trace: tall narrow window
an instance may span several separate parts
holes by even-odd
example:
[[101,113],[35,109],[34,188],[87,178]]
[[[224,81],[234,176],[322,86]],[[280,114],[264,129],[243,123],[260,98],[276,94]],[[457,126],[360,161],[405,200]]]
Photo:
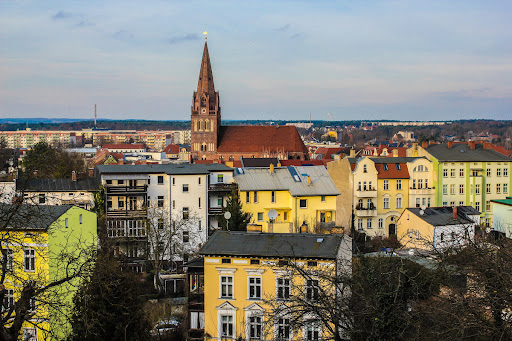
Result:
[[250,193],[248,190],[246,193],[246,203],[250,203]]
[[35,251],[34,249],[24,249],[24,271],[35,271],[36,258]]
[[318,299],[319,291],[319,281],[314,279],[309,279],[307,280],[306,281],[306,299],[312,301],[314,301]]
[[261,340],[262,336],[262,333],[263,321],[261,316],[252,316],[250,317],[249,318],[249,336],[251,340]]
[[231,276],[222,276],[220,277],[221,283],[221,298],[233,298],[233,277]]
[[258,201],[258,192],[256,191],[254,191],[254,203],[257,203]]
[[231,338],[234,336],[233,333],[234,328],[233,327],[233,316],[229,315],[224,315],[221,317],[222,323],[222,338]]
[[278,318],[277,321],[277,329],[276,327],[277,333],[277,339],[280,340],[289,340],[291,337],[290,323],[290,319],[288,318]]
[[290,278],[283,277],[279,277],[278,279],[277,277],[277,295],[276,295],[278,300],[288,300],[290,297]]
[[261,277],[249,277],[249,299],[261,299],[262,286]]
[[276,198],[275,191],[272,191],[271,194],[271,202],[274,203],[276,202]]

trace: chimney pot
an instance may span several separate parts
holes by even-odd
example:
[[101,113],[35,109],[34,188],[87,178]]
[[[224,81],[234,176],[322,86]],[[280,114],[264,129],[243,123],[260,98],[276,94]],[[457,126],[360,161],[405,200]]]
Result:
[[475,141],[468,141],[468,145],[470,149],[474,150],[475,148]]
[[274,166],[271,162],[269,170],[271,172],[269,173],[274,173]]
[[453,143],[454,142],[450,141],[448,142],[447,143],[447,147],[451,149],[453,147]]
[[426,147],[427,149],[429,145],[428,141],[423,141],[422,144],[422,148],[426,149]]
[[453,215],[452,213],[453,220],[457,220],[457,214],[458,216],[457,211],[457,206],[454,206],[452,210]]

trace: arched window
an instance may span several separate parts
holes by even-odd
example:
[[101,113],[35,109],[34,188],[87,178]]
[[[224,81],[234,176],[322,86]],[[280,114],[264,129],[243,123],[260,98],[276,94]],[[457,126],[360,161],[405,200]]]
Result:
[[197,121],[197,125],[196,129],[198,132],[201,128],[200,121]]
[[201,100],[201,107],[206,107],[206,98],[203,97]]

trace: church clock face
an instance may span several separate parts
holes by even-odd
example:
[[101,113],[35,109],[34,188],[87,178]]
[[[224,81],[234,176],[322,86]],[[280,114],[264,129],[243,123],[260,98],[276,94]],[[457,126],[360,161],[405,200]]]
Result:
[[206,113],[206,108],[202,108],[201,112],[204,114]]

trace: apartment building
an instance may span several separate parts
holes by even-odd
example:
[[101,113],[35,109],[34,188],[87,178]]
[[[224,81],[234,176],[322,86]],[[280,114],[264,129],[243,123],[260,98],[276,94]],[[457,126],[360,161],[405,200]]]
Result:
[[[244,211],[252,214],[251,223],[260,226],[263,232],[291,233],[300,232],[302,228],[311,233],[318,233],[323,230],[335,227],[336,211],[336,197],[341,194],[337,189],[324,166],[303,166],[275,167],[272,163],[270,167],[250,168],[236,168],[235,173],[235,180],[239,188],[240,197]],[[275,214],[274,219],[271,214]]]
[[107,236],[116,242],[116,252],[126,256],[134,270],[142,272],[144,262],[156,255],[162,259],[177,262],[186,261],[208,240],[209,232],[218,228],[217,215],[221,213],[226,196],[235,188],[232,169],[222,164],[163,164],[159,165],[101,165],[96,167],[96,171],[105,189],[106,221]]
[[491,226],[493,217],[491,201],[505,199],[509,195],[512,184],[511,170],[512,166],[512,160],[506,156],[494,150],[491,143],[477,143],[473,141],[465,143],[458,143],[450,142],[443,144],[430,143],[424,142],[415,152],[414,147],[407,151],[409,155],[416,152],[420,156],[424,156],[431,160],[434,170],[433,179],[436,190],[435,203],[431,206],[472,206],[481,213],[482,223],[486,226]]
[[[327,279],[351,272],[352,244],[349,235],[337,234],[337,235],[261,233],[217,231],[200,251],[204,258],[204,314],[200,315],[203,319],[195,326],[204,326],[205,340],[234,340],[238,339],[253,340],[311,340],[334,339],[332,324],[326,319],[319,318],[314,310],[310,311],[307,304],[295,303],[295,308],[290,309],[287,314],[277,311],[276,306],[288,305],[292,307],[295,302],[312,302],[319,297],[320,292],[324,295],[332,295],[333,300],[343,293],[335,289],[334,281]],[[299,325],[292,323],[294,317],[302,317],[305,322]]]

